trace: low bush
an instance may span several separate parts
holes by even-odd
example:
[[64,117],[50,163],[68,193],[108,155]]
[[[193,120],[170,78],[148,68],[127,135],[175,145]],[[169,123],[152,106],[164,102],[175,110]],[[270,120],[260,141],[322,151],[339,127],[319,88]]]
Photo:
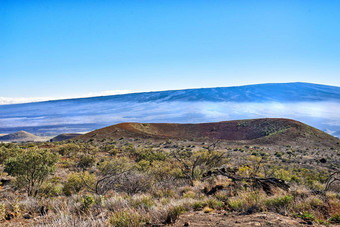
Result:
[[89,168],[93,166],[95,162],[95,157],[91,155],[82,155],[79,160],[77,164],[77,167],[84,169],[85,169]]
[[186,210],[183,206],[179,205],[178,206],[174,206],[169,208],[167,214],[166,218],[165,223],[170,224],[175,222],[182,213]]
[[95,180],[96,180],[94,175],[87,172],[79,173],[75,172],[68,175],[67,178],[66,182],[64,182],[62,192],[67,196],[69,196],[75,193],[77,193],[81,190],[86,187],[86,185],[90,186],[94,185]]
[[267,209],[275,212],[282,213],[288,213],[286,212],[289,206],[293,201],[293,196],[287,195],[283,195],[285,196],[278,196],[269,198],[264,201],[265,204]]
[[210,199],[209,198],[206,202],[206,205],[211,208],[215,209],[219,209],[223,208],[224,204],[222,201],[217,200],[213,198]]
[[233,197],[228,200],[227,206],[232,210],[240,212],[249,212],[262,211],[264,207],[263,202],[263,196],[260,192],[256,191],[253,191],[249,192],[243,192],[239,193],[236,197]]
[[130,200],[130,204],[135,208],[137,209],[138,208],[148,209],[152,207],[153,205],[154,207],[154,202],[152,197],[150,196],[144,196],[146,195],[139,197],[135,198],[131,198]]
[[143,217],[140,216],[137,212],[129,210],[130,211],[120,211],[113,213],[113,214],[109,220],[109,224],[115,227],[139,227],[142,225],[143,221]]
[[244,200],[240,198],[233,198],[229,200],[228,205],[231,210],[236,211],[242,211],[244,208],[246,204]]
[[63,186],[59,183],[51,182],[47,182],[43,184],[42,185],[39,191],[39,195],[43,197],[55,197],[61,195],[63,192]]
[[332,215],[332,217],[330,218],[330,222],[332,223],[336,223],[339,224],[340,222],[340,213],[339,213]]
[[5,203],[1,203],[0,206],[0,222],[5,220],[6,216],[6,204]]
[[84,212],[88,212],[93,205],[95,204],[95,200],[93,196],[91,195],[86,195],[82,197],[80,202],[81,202],[80,206],[80,210]]
[[315,219],[314,215],[308,212],[305,212],[299,215],[296,216],[299,217],[307,221],[315,221]]
[[196,193],[192,191],[187,191],[189,192],[185,192],[183,195],[184,198],[193,198],[191,199],[195,198],[196,194]]
[[206,204],[204,202],[198,201],[194,203],[193,206],[193,210],[195,211],[202,210],[205,205],[206,207]]

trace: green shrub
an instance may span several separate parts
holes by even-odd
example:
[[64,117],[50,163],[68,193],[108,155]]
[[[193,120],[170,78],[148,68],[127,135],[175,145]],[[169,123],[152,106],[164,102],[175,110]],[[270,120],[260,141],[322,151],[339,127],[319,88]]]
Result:
[[95,200],[93,196],[91,195],[86,195],[81,198],[81,202],[80,209],[85,212],[88,212],[91,207],[95,204]]
[[61,195],[63,193],[63,189],[62,185],[57,183],[52,182],[48,182],[43,184],[42,185],[39,191],[39,195],[43,196],[44,197],[53,197]]
[[165,222],[169,224],[172,223],[174,223],[178,218],[185,210],[185,208],[183,206],[179,205],[178,206],[174,206],[169,208]]
[[110,225],[114,226],[115,227],[137,227],[142,226],[143,220],[143,218],[137,213],[133,211],[118,211],[120,212],[115,212],[109,220]]
[[171,198],[175,196],[175,192],[171,189],[170,189],[164,188],[166,189],[159,189],[153,192],[153,196],[159,198],[165,198],[163,197],[169,198],[169,197]]
[[208,199],[206,202],[207,206],[214,209],[219,209],[223,207],[224,205],[224,203],[223,202],[212,198],[213,199]]
[[150,162],[146,160],[142,160],[138,162],[136,166],[138,169],[138,170],[143,171],[144,171],[148,170],[150,166]]
[[15,202],[11,204],[12,208],[12,213],[13,213],[15,217],[20,217],[22,213],[21,210],[19,203],[19,198],[15,198],[17,199],[14,201]]
[[0,221],[4,221],[6,217],[6,207],[5,203],[1,203],[0,206]]
[[60,164],[61,167],[64,168],[68,168],[72,167],[76,165],[75,161],[71,159],[68,159],[64,158],[66,159],[61,159]]
[[226,202],[227,202],[229,197],[225,192],[221,191],[220,191],[215,194],[215,198],[221,201]]
[[72,156],[76,154],[80,151],[80,147],[77,145],[73,143],[68,143],[70,144],[65,144],[60,147],[59,148],[58,153],[63,156],[68,156],[68,157]]
[[62,191],[67,196],[69,196],[75,193],[77,193],[85,187],[86,183],[87,185],[91,186],[95,184],[94,183],[96,179],[94,174],[89,174],[87,171],[83,173],[77,173],[75,172],[68,175],[67,178],[66,182],[64,183]]
[[18,186],[26,189],[26,191],[29,196],[36,195],[36,194],[40,187],[45,181],[49,174],[53,173],[56,169],[56,164],[59,159],[59,154],[54,154],[47,150],[34,148],[29,148],[29,149],[16,155],[16,156],[8,159],[5,163],[5,171],[10,175],[17,177],[16,180]]
[[198,211],[198,210],[202,210],[204,206],[205,208],[206,204],[200,201],[198,201],[194,203],[193,206],[193,210]]
[[185,198],[191,198],[191,199],[195,198],[196,194],[196,193],[192,191],[189,191],[183,194],[184,199]]
[[77,166],[81,168],[85,169],[89,168],[93,166],[95,162],[95,157],[90,155],[82,155],[80,158],[78,163]]
[[330,219],[330,222],[335,223],[340,223],[340,213],[338,213],[333,215],[332,216]]
[[288,208],[288,206],[292,203],[293,199],[293,196],[286,195],[284,196],[280,196],[269,198],[264,202],[266,206],[269,210],[272,210],[277,212],[281,212]]
[[311,206],[316,208],[319,207],[323,206],[324,204],[324,203],[321,199],[317,198],[313,198],[312,200],[311,198],[310,204]]
[[228,205],[232,210],[237,211],[242,211],[246,204],[244,200],[240,198],[233,198],[229,200]]
[[300,218],[301,218],[307,221],[315,221],[315,219],[314,215],[308,212],[304,212],[303,214],[299,215],[296,216]]
[[154,161],[165,161],[167,157],[165,152],[160,150],[155,151],[151,149],[141,149],[135,154],[136,156],[135,162],[139,162],[142,160],[149,161],[147,162],[151,163]]
[[13,157],[15,156],[17,151],[19,151],[19,148],[12,148],[0,147],[0,164],[4,163],[8,158]]

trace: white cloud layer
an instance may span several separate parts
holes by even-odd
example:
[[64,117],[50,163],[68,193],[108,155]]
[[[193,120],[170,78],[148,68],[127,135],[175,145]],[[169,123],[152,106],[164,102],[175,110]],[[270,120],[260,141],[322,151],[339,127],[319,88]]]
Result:
[[98,92],[92,92],[84,95],[74,96],[51,97],[0,97],[0,105],[10,104],[27,103],[45,101],[54,100],[67,99],[78,98],[82,98],[100,96],[105,96],[123,94],[131,93],[134,91],[125,89],[126,90],[110,90]]

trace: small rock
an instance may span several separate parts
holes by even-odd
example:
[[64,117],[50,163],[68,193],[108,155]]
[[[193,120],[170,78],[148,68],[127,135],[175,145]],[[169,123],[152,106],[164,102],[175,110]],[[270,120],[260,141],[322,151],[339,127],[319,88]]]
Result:
[[189,226],[189,222],[185,222],[183,226]]
[[23,213],[23,218],[26,219],[31,219],[32,217],[29,213],[25,213],[24,215]]

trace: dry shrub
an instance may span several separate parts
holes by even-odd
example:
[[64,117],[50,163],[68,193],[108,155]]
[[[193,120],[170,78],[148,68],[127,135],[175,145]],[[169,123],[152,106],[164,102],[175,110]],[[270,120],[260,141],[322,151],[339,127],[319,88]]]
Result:
[[165,219],[164,223],[169,224],[174,223],[182,213],[186,210],[183,206],[179,205],[177,206],[173,206],[168,209],[168,211],[166,219]]
[[146,210],[148,210],[155,205],[155,203],[153,199],[150,195],[134,195],[130,200],[130,202],[131,206],[137,209],[140,208]]
[[128,197],[124,197],[119,195],[114,195],[114,196],[107,198],[104,202],[103,207],[108,210],[111,211],[115,212],[116,211],[123,210],[129,208],[130,204],[130,199],[132,199]]
[[18,204],[22,213],[30,213],[34,214],[35,213],[39,213],[39,212],[41,208],[41,200],[32,197],[28,197],[24,200],[20,200]]
[[153,183],[148,175],[136,172],[130,172],[129,174],[125,174],[118,179],[117,178],[116,186],[116,190],[121,192],[125,192],[131,195],[134,194],[143,192],[147,192],[151,191],[151,190]]

